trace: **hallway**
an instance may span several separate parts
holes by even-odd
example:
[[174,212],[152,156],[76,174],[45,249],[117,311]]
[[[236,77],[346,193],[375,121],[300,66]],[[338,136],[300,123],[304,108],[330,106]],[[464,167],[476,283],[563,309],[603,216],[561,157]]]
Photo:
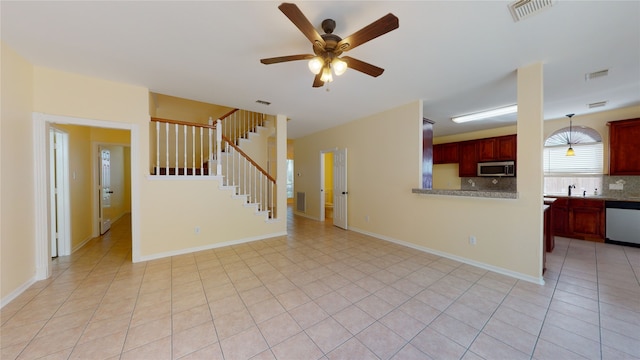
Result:
[[94,239],[73,255],[54,259],[52,278],[38,282],[1,310],[1,359],[251,359],[640,359],[640,249],[558,238],[554,252],[548,255],[549,270],[543,287],[447,259],[297,216],[289,209],[288,236],[270,239],[135,264],[131,263],[131,227],[128,215],[113,224],[107,235]]

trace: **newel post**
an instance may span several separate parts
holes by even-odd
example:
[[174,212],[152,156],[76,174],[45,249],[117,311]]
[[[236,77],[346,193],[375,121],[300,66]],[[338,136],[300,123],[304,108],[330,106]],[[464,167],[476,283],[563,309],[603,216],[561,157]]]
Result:
[[221,155],[222,143],[222,124],[220,119],[219,118],[216,122],[216,160],[217,158],[216,165],[216,175],[222,175],[222,159]]

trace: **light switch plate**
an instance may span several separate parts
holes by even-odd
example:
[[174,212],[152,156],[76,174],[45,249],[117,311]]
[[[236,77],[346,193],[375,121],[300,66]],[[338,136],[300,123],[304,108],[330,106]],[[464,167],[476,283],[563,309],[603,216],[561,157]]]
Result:
[[609,190],[623,190],[624,186],[623,184],[619,183],[612,183],[614,184],[609,184]]

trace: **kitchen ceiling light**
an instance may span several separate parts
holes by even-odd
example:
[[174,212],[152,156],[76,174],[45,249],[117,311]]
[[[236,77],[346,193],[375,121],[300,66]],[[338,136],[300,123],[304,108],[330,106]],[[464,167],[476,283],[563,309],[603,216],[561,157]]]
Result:
[[575,156],[575,152],[573,148],[572,147],[571,139],[572,129],[572,118],[575,114],[571,113],[573,114],[568,114],[565,116],[569,117],[570,121],[570,125],[568,142],[569,148],[567,149],[566,156]]
[[476,113],[460,116],[452,117],[451,121],[458,123],[462,123],[490,118],[503,115],[511,114],[517,112],[517,105],[512,105],[510,106],[504,107]]

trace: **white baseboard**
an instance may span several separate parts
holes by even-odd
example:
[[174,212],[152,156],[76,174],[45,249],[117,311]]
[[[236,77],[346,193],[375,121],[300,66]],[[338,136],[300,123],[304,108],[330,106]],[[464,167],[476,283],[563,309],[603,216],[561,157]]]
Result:
[[35,276],[34,276],[15,290],[3,298],[2,299],[0,303],[0,309],[4,307],[4,306],[8,304],[19,296],[37,281]]
[[83,247],[90,241],[96,237],[88,237],[79,244],[72,248],[71,254],[72,254],[79,250]]
[[153,260],[174,256],[187,254],[200,251],[214,249],[232,245],[236,245],[271,238],[282,236],[286,236],[288,232],[284,231],[282,232],[272,233],[270,234],[252,237],[212,244],[173,251],[165,252],[141,257],[133,260],[134,263]]
[[401,245],[421,251],[435,255],[450,259],[487,270],[518,279],[541,285],[545,284],[544,278],[541,276],[537,278],[529,275],[498,267],[459,256],[425,247],[408,242],[369,232],[361,229],[350,227],[349,230],[380,239]]

